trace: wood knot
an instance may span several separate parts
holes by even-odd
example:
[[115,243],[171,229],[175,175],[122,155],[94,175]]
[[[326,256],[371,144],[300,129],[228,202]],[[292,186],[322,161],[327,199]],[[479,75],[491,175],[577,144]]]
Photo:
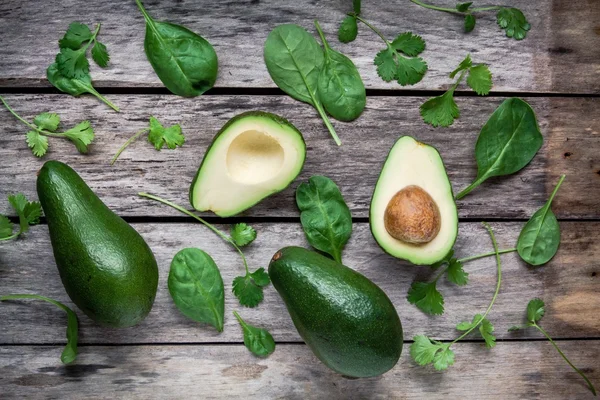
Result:
[[565,152],[564,154],[564,158],[568,158],[573,154],[570,152]]

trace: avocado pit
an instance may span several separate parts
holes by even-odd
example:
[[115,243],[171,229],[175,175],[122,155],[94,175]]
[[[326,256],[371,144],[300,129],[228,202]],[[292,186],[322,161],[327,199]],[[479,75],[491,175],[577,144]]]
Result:
[[384,215],[384,224],[387,231],[391,236],[400,241],[412,244],[423,244],[431,242],[439,233],[441,225],[441,218],[439,208],[433,199],[425,190],[418,186],[414,185],[409,185],[400,190],[392,197],[387,206]]

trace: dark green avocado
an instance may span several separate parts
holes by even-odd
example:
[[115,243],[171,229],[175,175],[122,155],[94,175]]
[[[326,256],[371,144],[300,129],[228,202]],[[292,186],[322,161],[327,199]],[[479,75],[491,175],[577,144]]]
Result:
[[317,357],[326,365],[338,373],[352,377],[370,377],[380,375],[391,369],[398,361],[401,354],[403,343],[403,333],[401,323],[394,306],[384,292],[375,284],[359,273],[335,261],[315,252],[297,247],[287,247],[278,251],[273,257],[269,266],[269,275],[274,286],[284,301],[298,332]]
[[47,220],[54,254],[62,282],[71,300],[87,315],[98,324],[115,327],[125,327],[135,325],[144,319],[152,308],[158,286],[158,268],[153,253],[139,233],[107,207],[95,194],[75,171],[66,164],[56,161],[47,161],[39,172],[37,180],[37,192]]

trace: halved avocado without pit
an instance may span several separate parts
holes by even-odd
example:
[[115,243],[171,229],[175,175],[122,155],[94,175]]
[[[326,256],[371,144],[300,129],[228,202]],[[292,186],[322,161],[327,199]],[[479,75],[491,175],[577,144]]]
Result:
[[442,159],[438,151],[433,147],[417,141],[410,136],[402,136],[392,147],[384,164],[374,191],[370,208],[370,222],[371,230],[376,241],[386,252],[395,257],[407,260],[416,265],[431,265],[443,259],[453,247],[458,233],[458,214],[450,182]]
[[217,134],[206,152],[198,171],[192,183],[190,191],[190,202],[197,211],[211,211],[222,217],[233,216],[251,207],[270,195],[285,189],[298,175],[302,169],[306,155],[306,146],[302,135],[296,127],[282,117],[267,112],[253,111],[240,114],[229,120]]

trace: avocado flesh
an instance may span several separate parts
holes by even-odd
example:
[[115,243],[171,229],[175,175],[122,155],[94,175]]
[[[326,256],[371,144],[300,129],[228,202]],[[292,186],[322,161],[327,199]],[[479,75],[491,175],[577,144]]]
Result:
[[143,320],[152,308],[158,286],[158,268],[153,253],[138,232],[109,209],[93,192],[76,172],[67,165],[57,161],[47,161],[39,172],[37,180],[37,192],[47,220],[54,255],[61,279],[69,297],[86,315],[99,324],[114,327],[125,327],[134,325]]
[[257,111],[241,114],[231,119],[217,134],[207,151],[191,186],[190,193],[190,202],[197,211],[211,211],[220,216],[225,217],[237,214],[251,207],[268,196],[284,189],[295,179],[302,169],[306,154],[306,147],[301,133],[288,121],[274,114]]
[[[453,247],[458,233],[458,215],[451,185],[439,152],[434,147],[419,142],[408,136],[403,136],[393,146],[382,169],[372,197],[370,209],[370,224],[372,233],[377,242],[386,252],[395,257],[407,260],[414,264],[421,265],[431,265],[443,259]],[[422,244],[412,244],[401,241],[391,236],[385,228],[384,215],[388,203],[397,192],[410,185],[418,186],[428,193],[438,206],[441,218],[441,224],[439,232],[430,242]]]
[[359,273],[318,253],[297,247],[286,247],[276,253],[269,265],[269,275],[274,286],[284,301],[296,328],[303,339],[317,357],[328,367],[341,374],[352,377],[369,377],[383,374],[396,364],[401,354],[403,342],[402,326],[394,306],[384,292],[375,284]]

